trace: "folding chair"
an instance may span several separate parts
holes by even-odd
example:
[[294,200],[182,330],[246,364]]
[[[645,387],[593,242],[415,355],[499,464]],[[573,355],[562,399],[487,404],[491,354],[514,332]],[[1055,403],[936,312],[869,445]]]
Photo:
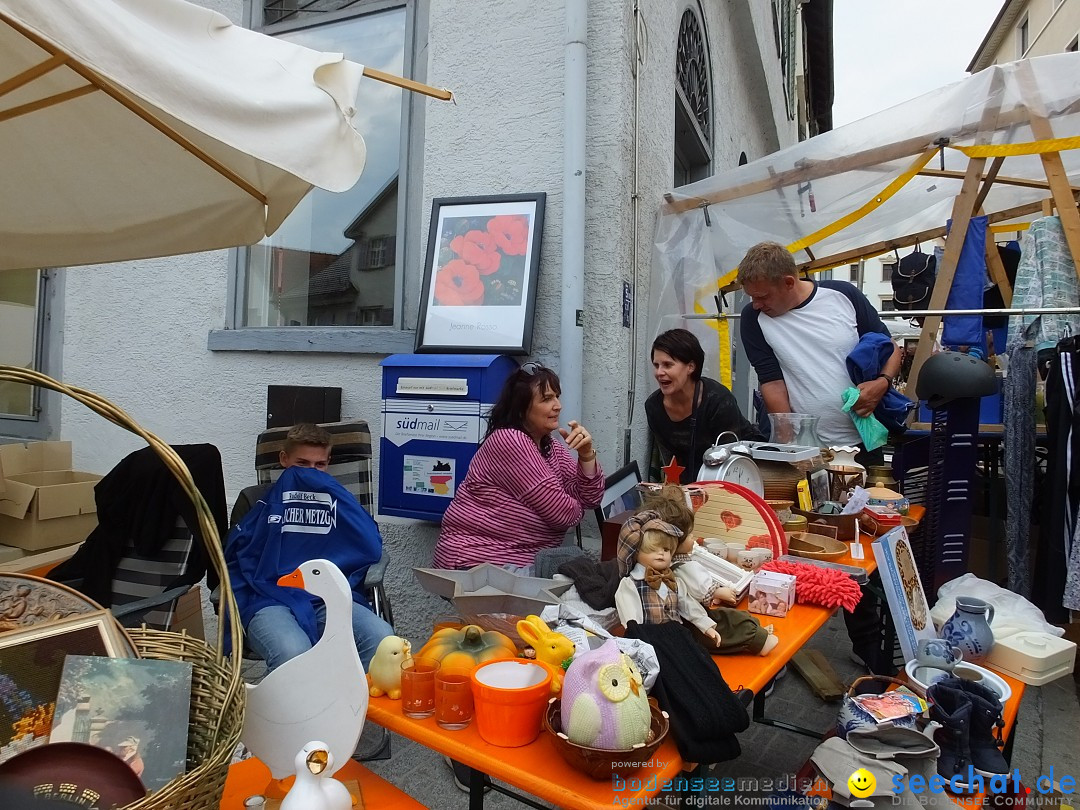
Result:
[[[167,493],[173,477],[151,448],[143,448],[128,455],[99,484],[95,492],[102,528],[93,532],[75,557],[53,570],[51,578],[102,600],[124,626],[134,627],[143,624],[158,630],[171,630],[179,598],[198,585],[206,571],[204,556],[195,544],[199,542]],[[173,447],[189,465],[197,463],[196,482],[223,526],[226,518],[220,456],[213,445],[177,445]],[[123,540],[110,572],[102,566],[113,558],[112,544],[116,536]],[[102,511],[104,497],[109,505],[107,512]]]
[[151,557],[139,554],[129,542],[118,564],[112,581],[112,613],[124,626],[135,627],[144,623],[150,628],[170,631],[178,600],[199,583],[168,587],[171,583],[176,582],[186,571],[195,540],[182,517],[178,516],[173,532],[158,553]]

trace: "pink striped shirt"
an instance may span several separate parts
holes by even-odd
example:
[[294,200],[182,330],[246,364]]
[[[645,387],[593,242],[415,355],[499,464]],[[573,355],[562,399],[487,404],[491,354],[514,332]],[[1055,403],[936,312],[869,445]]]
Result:
[[559,441],[553,438],[549,456],[545,458],[534,440],[521,430],[497,429],[482,443],[443,518],[440,536],[435,549],[433,564],[439,568],[455,569],[468,568],[481,563],[531,565],[538,550],[560,545],[567,531],[581,521],[585,511],[598,506],[604,491],[604,477],[598,461],[593,476],[585,476],[571,451]]

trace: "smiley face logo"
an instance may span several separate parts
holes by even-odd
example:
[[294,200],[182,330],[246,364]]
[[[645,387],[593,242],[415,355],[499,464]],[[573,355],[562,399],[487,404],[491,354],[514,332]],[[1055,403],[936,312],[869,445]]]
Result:
[[847,783],[850,793],[857,798],[865,798],[871,795],[874,791],[876,787],[876,780],[873,774],[866,769],[861,768],[852,773]]

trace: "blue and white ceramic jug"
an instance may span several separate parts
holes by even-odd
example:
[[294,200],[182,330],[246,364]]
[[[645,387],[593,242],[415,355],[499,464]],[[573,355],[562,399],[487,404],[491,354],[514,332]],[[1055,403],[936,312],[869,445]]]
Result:
[[986,657],[994,643],[994,639],[990,624],[994,616],[994,607],[983,600],[974,597],[958,596],[956,600],[956,609],[953,615],[946,621],[941,630],[941,637],[962,650],[965,661],[979,661]]

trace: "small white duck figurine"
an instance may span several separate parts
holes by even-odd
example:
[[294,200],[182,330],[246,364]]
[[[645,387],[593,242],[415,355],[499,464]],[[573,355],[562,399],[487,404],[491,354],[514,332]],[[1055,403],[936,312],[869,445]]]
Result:
[[312,741],[305,745],[296,755],[294,760],[296,775],[295,783],[280,803],[280,810],[349,810],[352,806],[352,798],[347,788],[340,782],[329,776],[329,772],[333,769],[334,759],[326,744],[321,741]]
[[327,619],[322,636],[311,649],[279,666],[256,685],[247,687],[247,702],[241,738],[250,751],[269,768],[273,777],[280,780],[294,773],[296,754],[312,740],[323,740],[332,757],[325,776],[331,775],[353,755],[363,729],[369,701],[367,680],[355,644],[352,629],[352,593],[347,579],[333,562],[316,558],[277,580],[279,585],[301,588],[324,600]]

